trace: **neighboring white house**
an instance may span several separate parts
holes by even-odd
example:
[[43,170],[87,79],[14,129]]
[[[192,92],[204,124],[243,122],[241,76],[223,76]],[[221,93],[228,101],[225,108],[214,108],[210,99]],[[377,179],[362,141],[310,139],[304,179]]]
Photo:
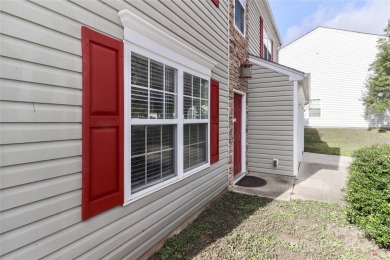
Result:
[[376,46],[378,39],[382,36],[370,34],[329,28],[319,27],[281,49],[280,52],[280,63],[311,74],[311,101],[305,112],[305,125],[316,127],[372,127],[383,126],[383,124],[390,124],[388,120],[382,118],[378,115],[373,115],[365,116],[364,106],[361,100],[364,89],[365,82],[369,74],[369,66],[374,60],[378,51]]

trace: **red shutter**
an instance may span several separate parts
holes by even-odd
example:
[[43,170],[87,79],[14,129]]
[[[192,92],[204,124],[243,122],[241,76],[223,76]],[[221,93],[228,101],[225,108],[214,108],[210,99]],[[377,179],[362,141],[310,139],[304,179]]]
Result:
[[216,162],[219,161],[219,82],[215,80],[211,80],[211,86],[210,109],[210,116],[211,114],[210,123],[210,162],[211,164]]
[[219,0],[212,0],[212,1],[217,8],[219,8]]
[[260,58],[264,58],[264,28],[263,21],[262,17],[260,17]]
[[84,220],[123,203],[123,145],[123,110],[123,43],[85,27],[82,27],[82,75],[83,79],[82,130],[82,219]]

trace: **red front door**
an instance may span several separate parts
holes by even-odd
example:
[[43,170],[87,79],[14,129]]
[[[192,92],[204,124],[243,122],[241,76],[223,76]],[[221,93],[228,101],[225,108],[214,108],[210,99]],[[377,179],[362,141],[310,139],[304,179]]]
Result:
[[241,172],[242,168],[242,163],[241,159],[242,155],[242,143],[241,145],[242,140],[241,136],[242,132],[242,96],[238,94],[234,94],[234,147],[234,175],[235,175]]

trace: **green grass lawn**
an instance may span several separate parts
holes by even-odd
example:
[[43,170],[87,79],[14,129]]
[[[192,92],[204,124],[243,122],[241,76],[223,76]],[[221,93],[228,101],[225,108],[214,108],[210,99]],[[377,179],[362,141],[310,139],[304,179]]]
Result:
[[235,193],[229,191],[215,201],[191,224],[179,234],[167,240],[163,248],[150,259],[390,259],[390,252],[379,248],[373,243],[365,238],[357,228],[347,223],[343,211],[343,207],[338,204],[312,201],[279,201]]
[[304,135],[305,143],[304,152],[309,152],[325,154],[330,154],[348,156],[352,156],[354,151],[360,148],[375,145],[390,144],[390,131],[381,130],[374,129],[370,130],[361,128],[305,128]]

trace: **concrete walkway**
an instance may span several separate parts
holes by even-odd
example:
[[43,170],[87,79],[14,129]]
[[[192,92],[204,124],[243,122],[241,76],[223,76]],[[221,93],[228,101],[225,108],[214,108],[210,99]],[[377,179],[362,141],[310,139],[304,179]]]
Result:
[[342,190],[345,186],[347,175],[347,168],[352,159],[351,157],[318,154],[312,153],[304,153],[303,157],[303,161],[300,166],[298,178],[284,176],[280,176],[268,174],[252,173],[246,176],[252,178],[259,178],[264,181],[256,187],[249,187],[240,182],[233,186],[233,190],[238,192],[265,197],[276,199],[287,200],[301,199],[304,200],[317,200],[322,201],[343,203],[343,197]]

